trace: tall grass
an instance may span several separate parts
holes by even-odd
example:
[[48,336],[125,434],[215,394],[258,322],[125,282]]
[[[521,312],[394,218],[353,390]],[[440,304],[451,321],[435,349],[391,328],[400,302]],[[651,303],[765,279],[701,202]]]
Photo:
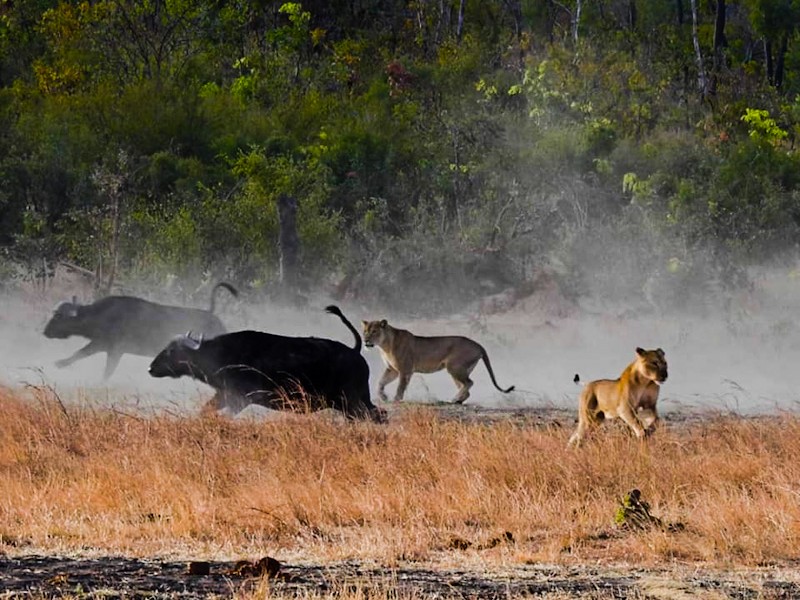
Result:
[[[428,560],[453,551],[496,561],[624,560],[651,563],[675,559],[713,563],[759,564],[796,558],[800,544],[800,419],[790,415],[759,419],[715,418],[696,425],[666,426],[644,445],[613,427],[605,427],[578,451],[565,449],[569,430],[511,423],[476,424],[442,420],[425,407],[396,414],[389,424],[350,423],[323,415],[290,415],[271,421],[235,421],[212,415],[192,417],[130,415],[107,409],[63,405],[46,390],[28,397],[0,389],[0,548],[10,552],[46,551],[148,555],[236,556],[264,554],[323,560],[352,558],[373,559],[389,564],[402,559]],[[613,524],[619,497],[637,487],[663,522],[684,524],[682,529],[621,530]],[[496,542],[507,531],[514,542]]]

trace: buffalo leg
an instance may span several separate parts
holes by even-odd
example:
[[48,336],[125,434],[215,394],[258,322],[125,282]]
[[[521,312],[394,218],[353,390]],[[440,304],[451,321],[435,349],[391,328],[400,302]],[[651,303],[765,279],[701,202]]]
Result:
[[369,419],[377,423],[382,423],[386,421],[386,415],[385,411],[373,405],[370,396],[370,389],[367,381],[361,382],[363,383],[350,385],[341,396],[342,411],[348,418]]
[[95,341],[91,341],[85,346],[81,348],[69,357],[55,361],[55,365],[60,368],[66,367],[79,360],[95,354],[101,352],[105,351],[105,348],[100,344]]
[[226,395],[226,406],[231,416],[235,416],[243,410],[253,402],[246,396],[245,396],[231,392]]
[[[201,408],[201,413],[206,414],[214,412],[219,412],[226,411],[230,416],[234,416],[240,412],[252,402],[247,398],[229,390],[218,390],[213,397]],[[262,405],[269,407],[263,403]]]
[[111,376],[117,367],[120,361],[122,354],[114,352],[108,352],[106,362],[103,378],[104,380],[108,380]]
[[201,409],[201,413],[204,414],[212,413],[221,410],[224,406],[224,401],[221,397],[222,392],[217,391],[214,396],[205,403]]

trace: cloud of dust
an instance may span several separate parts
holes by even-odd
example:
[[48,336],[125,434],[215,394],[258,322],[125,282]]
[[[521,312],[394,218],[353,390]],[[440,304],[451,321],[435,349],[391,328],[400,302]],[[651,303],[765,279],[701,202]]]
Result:
[[[561,306],[534,293],[505,312],[481,316],[475,306],[449,318],[413,319],[351,304],[341,304],[344,313],[359,329],[361,320],[387,318],[392,324],[420,335],[467,335],[486,347],[499,385],[518,387],[511,395],[495,391],[482,362],[473,371],[474,386],[468,403],[494,407],[575,407],[580,388],[572,382],[576,372],[584,382],[598,378],[616,378],[633,358],[636,346],[665,349],[671,375],[661,390],[660,408],[663,413],[700,410],[735,411],[745,413],[795,409],[798,397],[791,377],[800,351],[800,330],[794,317],[800,310],[800,279],[793,265],[752,270],[753,288],[721,295],[716,292],[702,299],[703,307],[678,313],[667,313],[587,299]],[[65,293],[7,292],[3,296],[0,318],[0,384],[15,387],[47,385],[56,389],[62,398],[179,411],[195,411],[213,394],[209,387],[189,379],[153,379],[147,374],[148,358],[125,355],[107,386],[101,379],[106,355],[99,354],[59,370],[53,361],[68,356],[87,342],[82,338],[55,340],[44,338],[42,331],[55,305],[73,295],[72,289]],[[322,311],[330,298],[313,296],[308,307],[298,308],[231,300],[219,301],[217,313],[230,330],[255,329],[286,335],[328,337],[352,346],[352,336],[337,318]],[[405,396],[408,401],[431,402],[450,401],[457,389],[445,371],[432,374],[415,374]],[[374,392],[383,367],[378,349],[363,349],[371,371],[371,388]],[[147,299],[172,303],[155,293]],[[396,382],[386,389],[392,398]]]

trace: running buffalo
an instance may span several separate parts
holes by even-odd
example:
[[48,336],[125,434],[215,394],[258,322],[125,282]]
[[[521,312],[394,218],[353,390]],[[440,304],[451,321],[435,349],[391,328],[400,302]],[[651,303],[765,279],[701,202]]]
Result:
[[79,304],[74,297],[72,302],[64,302],[59,305],[44,329],[44,335],[49,338],[64,339],[73,336],[88,338],[90,342],[67,358],[56,361],[57,367],[66,367],[78,360],[100,352],[107,352],[104,379],[108,379],[114,372],[121,358],[125,354],[153,357],[175,336],[188,330],[194,330],[208,336],[215,336],[226,332],[226,328],[214,313],[216,294],[221,287],[237,297],[238,291],[228,283],[220,282],[213,287],[209,310],[164,305],[129,296],[110,296],[87,305]]
[[328,306],[326,311],[339,317],[356,338],[354,348],[333,340],[311,337],[290,337],[255,331],[242,331],[225,334],[209,340],[194,338],[189,334],[176,338],[152,361],[149,372],[154,377],[173,377],[190,376],[215,388],[216,394],[204,408],[216,410],[228,409],[234,415],[251,403],[278,410],[314,411],[326,408],[336,408],[349,418],[370,419],[376,422],[384,421],[385,413],[371,403],[369,388],[369,368],[361,353],[361,336],[336,306]]

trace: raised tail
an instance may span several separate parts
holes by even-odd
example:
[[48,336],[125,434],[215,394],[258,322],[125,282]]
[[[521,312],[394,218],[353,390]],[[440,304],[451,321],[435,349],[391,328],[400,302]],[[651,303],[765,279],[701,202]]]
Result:
[[355,345],[353,349],[358,352],[360,352],[362,347],[362,340],[358,331],[343,314],[339,308],[335,305],[330,305],[325,308],[326,312],[333,314],[339,317],[345,325],[352,333],[355,339]]
[[574,376],[573,381],[576,384],[580,385],[580,378],[579,374],[576,373]]
[[209,312],[214,313],[215,310],[216,294],[219,288],[224,288],[235,297],[238,297],[239,294],[237,289],[233,286],[225,282],[218,282],[212,290],[210,302]]
[[481,347],[482,357],[487,369],[490,376],[492,382],[496,389],[504,393],[509,393],[515,389],[513,385],[505,389],[501,388],[498,384],[495,377],[489,358],[487,353],[483,347]]

